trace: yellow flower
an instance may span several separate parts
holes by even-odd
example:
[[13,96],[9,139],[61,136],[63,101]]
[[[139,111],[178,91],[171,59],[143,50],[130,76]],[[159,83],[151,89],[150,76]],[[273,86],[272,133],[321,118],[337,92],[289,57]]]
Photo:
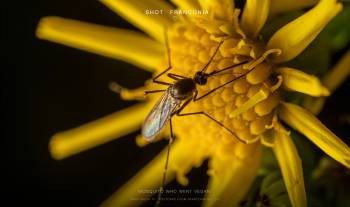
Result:
[[[262,146],[271,147],[278,161],[291,203],[295,207],[306,206],[306,198],[301,161],[287,130],[281,125],[280,120],[306,136],[321,149],[346,167],[350,168],[350,149],[312,114],[300,106],[285,102],[283,96],[283,90],[295,91],[319,98],[308,101],[315,102],[330,94],[344,79],[331,75],[325,86],[318,78],[296,69],[283,66],[283,64],[299,55],[313,40],[334,16],[342,10],[342,5],[335,0],[320,0],[318,4],[304,14],[282,27],[266,41],[259,35],[269,15],[304,7],[316,3],[312,0],[304,1],[247,0],[239,20],[240,11],[231,0],[171,0],[180,10],[205,10],[208,14],[179,15],[174,13],[172,6],[163,0],[101,0],[101,2],[142,30],[151,37],[130,30],[112,28],[58,17],[45,17],[40,21],[37,31],[37,37],[102,55],[126,61],[158,74],[167,67],[163,35],[164,25],[168,28],[172,67],[171,72],[191,78],[194,73],[203,67],[214,53],[220,40],[224,41],[207,72],[245,61],[249,61],[242,66],[234,68],[228,73],[210,78],[206,85],[197,87],[200,95],[248,71],[247,75],[237,80],[205,98],[186,107],[186,112],[205,111],[234,132],[234,135],[206,117],[202,116],[174,117],[174,132],[177,138],[172,147],[167,175],[169,181],[175,177],[182,184],[186,185],[188,181],[185,175],[195,166],[199,166],[204,160],[209,159],[209,192],[203,206],[218,206],[237,205],[247,192],[257,173],[262,155]],[[145,102],[74,129],[55,134],[50,143],[50,149],[54,159],[61,159],[104,143],[138,129],[160,95],[150,95]],[[138,194],[138,189],[155,189],[160,186],[166,153],[165,149],[152,161],[105,202],[103,206],[128,206],[140,205],[151,194]],[[159,86],[146,81],[145,87],[135,90],[121,90],[121,96],[125,99],[140,99],[144,89],[155,89]],[[337,67],[329,73],[349,75],[349,67],[343,67],[350,64],[348,51],[341,67]],[[162,15],[146,15],[145,10],[163,10]],[[141,146],[147,144],[142,137],[137,137],[137,143]]]

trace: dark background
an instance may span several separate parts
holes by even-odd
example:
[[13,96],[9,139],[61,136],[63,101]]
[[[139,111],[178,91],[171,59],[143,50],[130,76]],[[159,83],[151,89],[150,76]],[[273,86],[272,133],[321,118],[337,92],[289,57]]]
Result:
[[[148,162],[165,146],[165,142],[153,144],[143,148],[139,148],[135,145],[134,138],[138,132],[133,133],[128,136],[60,161],[53,160],[50,156],[48,150],[48,143],[50,138],[54,133],[71,128],[104,116],[135,103],[122,101],[117,95],[109,91],[107,85],[109,81],[114,80],[130,88],[141,86],[146,79],[152,75],[129,64],[70,48],[57,44],[37,39],[34,34],[36,26],[40,18],[46,16],[60,16],[99,24],[138,30],[119,17],[98,1],[43,0],[17,4],[2,8],[2,58],[3,62],[1,70],[2,121],[1,144],[5,159],[0,170],[5,173],[3,177],[2,196],[10,202],[39,206],[96,206],[108,197]],[[340,137],[349,137],[348,125],[340,121],[339,117],[349,114],[349,80],[327,102],[325,109],[320,116],[321,120]],[[189,188],[204,189],[206,185],[206,162],[202,168],[193,170],[190,174],[191,181]],[[171,187],[180,188],[177,184],[173,182]]]

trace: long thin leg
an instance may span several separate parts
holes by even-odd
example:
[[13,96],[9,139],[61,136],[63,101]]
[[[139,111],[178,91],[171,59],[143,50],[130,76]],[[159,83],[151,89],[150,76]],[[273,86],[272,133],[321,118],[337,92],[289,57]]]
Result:
[[201,72],[205,72],[208,67],[214,58],[218,51],[220,47],[224,41],[221,41],[216,49],[214,53],[210,58],[210,59],[206,65],[201,69]]
[[239,138],[239,136],[237,136],[234,132],[219,121],[214,118],[205,112],[203,111],[199,111],[201,112],[197,112],[185,113],[181,114],[180,112],[175,114],[178,116],[182,116],[199,115],[203,115],[207,117],[218,124],[219,125],[228,131],[233,135],[234,135],[235,138],[241,142],[247,144],[255,142],[258,139],[248,140],[250,141]]
[[229,84],[238,79],[242,77],[243,76],[239,76],[235,78],[215,88],[201,96],[193,100],[193,101],[197,101],[209,95],[219,89]]
[[165,26],[164,31],[165,44],[167,53],[168,64],[168,68],[166,69],[162,72],[156,76],[151,80],[155,83],[156,83],[164,85],[171,85],[173,84],[157,80],[158,78],[167,72],[171,69],[172,69],[171,63],[170,50],[169,42],[168,37],[167,29]]
[[161,92],[165,92],[167,90],[163,89],[161,90],[156,90],[148,91],[144,91],[145,95],[148,94]]
[[171,78],[175,80],[179,80],[187,78],[187,77],[172,73],[168,73],[167,75],[170,79]]
[[163,177],[161,186],[159,190],[157,199],[156,204],[155,206],[158,207],[160,204],[161,199],[165,185],[166,181],[166,175],[168,167],[169,159],[171,144],[173,141],[173,133],[172,122],[171,117],[169,121],[170,127],[170,136],[167,148],[167,152],[165,165],[163,173]]
[[234,81],[239,79],[243,77],[249,73],[254,70],[254,68],[249,71],[240,75],[229,81],[215,88],[201,96],[197,98],[197,97],[194,99],[193,100],[194,102],[199,100],[205,97],[219,89],[233,82]]
[[[183,106],[179,106],[181,107],[175,111],[172,115],[175,115],[176,113],[176,115],[182,111],[192,100],[193,99],[189,99],[185,101],[182,105]],[[196,97],[197,92],[195,95]]]
[[152,79],[153,82],[159,84],[164,85],[168,85],[168,86],[173,84],[162,81],[157,80],[158,78],[167,72],[171,69],[172,69],[171,66],[169,67],[159,74]]
[[248,62],[249,61],[245,61],[234,65],[223,68],[219,70],[215,70],[212,72],[208,74],[208,77],[212,76],[227,70],[230,69],[235,68],[233,67],[237,67],[244,64]]
[[167,32],[167,28],[165,25],[164,30],[165,44],[167,52],[168,63],[168,67],[171,68],[171,52],[170,54],[171,50],[170,52],[169,37]]

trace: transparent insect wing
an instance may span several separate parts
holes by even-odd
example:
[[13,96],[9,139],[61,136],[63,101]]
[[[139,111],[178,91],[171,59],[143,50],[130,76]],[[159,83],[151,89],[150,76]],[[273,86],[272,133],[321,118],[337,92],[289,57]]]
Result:
[[142,128],[142,134],[145,139],[149,141],[152,141],[160,132],[165,126],[171,115],[177,108],[180,105],[181,101],[172,97],[168,89],[162,96],[158,101],[146,118]]

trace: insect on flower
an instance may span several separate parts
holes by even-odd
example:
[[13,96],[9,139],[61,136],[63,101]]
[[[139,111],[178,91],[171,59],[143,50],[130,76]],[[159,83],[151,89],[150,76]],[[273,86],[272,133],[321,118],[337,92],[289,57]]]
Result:
[[[198,97],[197,85],[205,85],[209,77],[213,76],[221,72],[246,63],[244,62],[237,64],[209,73],[205,73],[205,72],[218,50],[223,41],[221,41],[214,54],[206,65],[191,78],[172,73],[167,73],[171,68],[172,70],[170,58],[168,58],[169,67],[152,79],[153,82],[158,84],[170,86],[166,89],[161,90],[145,91],[145,94],[164,92],[164,93],[148,115],[142,127],[142,135],[146,140],[151,141],[157,136],[166,125],[169,120],[171,127],[171,117],[175,115],[179,116],[198,115],[204,115],[211,119],[234,134],[233,132],[208,114],[202,111],[201,112],[181,113],[184,108],[192,101],[197,101],[203,98],[239,78],[244,76],[244,74],[233,79],[225,83]],[[175,83],[170,83],[157,80],[166,73],[169,78],[175,80]],[[246,141],[236,137],[242,142],[246,143]],[[168,48],[168,56],[170,57],[170,51]],[[184,104],[180,104],[184,101]]]
[[[153,141],[156,137],[166,125],[169,121],[170,127],[170,137],[168,147],[166,160],[161,188],[158,194],[157,205],[159,205],[166,178],[166,174],[169,158],[170,146],[174,138],[171,118],[175,115],[178,116],[203,115],[215,122],[233,134],[235,138],[244,143],[250,143],[246,140],[244,140],[235,135],[235,133],[227,127],[204,111],[185,113],[181,113],[186,106],[192,101],[195,102],[205,97],[219,89],[248,74],[252,69],[234,78],[202,95],[198,96],[197,85],[205,85],[209,78],[222,72],[247,63],[246,61],[207,73],[206,70],[214,58],[218,51],[224,40],[221,41],[217,47],[214,53],[210,58],[208,62],[201,70],[197,71],[193,77],[186,77],[176,74],[167,72],[172,69],[170,54],[170,50],[166,29],[165,34],[166,45],[168,61],[168,68],[153,78],[152,81],[155,83],[168,86],[168,89],[159,90],[145,91],[145,94],[164,92],[164,93],[147,116],[142,127],[142,136],[148,141]],[[174,83],[163,82],[157,79],[167,73],[168,77],[174,80]]]
[[[229,73],[220,77],[208,77],[208,83],[201,85],[195,83],[195,87],[186,99],[173,98],[170,90],[184,78],[168,74],[174,77],[160,94],[164,93],[163,108],[155,109],[163,120],[159,120],[152,126],[150,122],[143,126],[155,135],[171,121],[177,137],[171,145],[172,150],[167,173],[170,180],[175,178],[182,185],[188,184],[189,180],[186,175],[194,167],[200,166],[207,159],[209,179],[207,189],[211,192],[204,195],[203,206],[238,206],[253,184],[261,165],[265,146],[272,150],[279,165],[289,198],[293,207],[307,207],[307,202],[303,171],[304,165],[289,132],[292,128],[301,133],[327,154],[350,169],[350,148],[314,116],[320,111],[325,100],[345,79],[349,71],[349,52],[320,80],[315,76],[304,72],[307,68],[291,68],[296,62],[292,62],[295,57],[302,57],[297,62],[304,66],[315,56],[302,53],[346,5],[336,0],[320,0],[315,6],[311,6],[309,1],[301,1],[292,5],[284,3],[286,1],[249,0],[244,5],[239,2],[231,0],[190,1],[153,1],[131,0],[126,1],[102,0],[101,2],[145,33],[141,33],[119,28],[113,28],[65,18],[51,16],[41,19],[36,32],[36,37],[102,55],[122,60],[159,74],[170,65],[164,66],[162,26],[169,28],[172,68],[170,72],[195,79],[195,75],[208,62],[215,51],[219,37],[225,39],[217,54],[209,67],[201,72],[208,73],[247,60],[246,64],[218,74]],[[53,158],[59,160],[92,148],[122,136],[138,128],[151,110],[149,103],[155,101],[155,97],[149,97],[145,102],[122,110],[82,126],[54,134],[48,146]],[[139,193],[141,189],[161,189],[162,179],[160,171],[164,170],[163,178],[167,168],[163,166],[170,148],[166,148],[144,168],[104,202],[101,206],[139,206],[151,197],[153,193]],[[220,125],[204,116],[188,116],[182,119],[174,116],[188,99],[193,100],[198,88],[198,96],[221,85],[243,73],[248,74],[197,102],[189,101],[182,113],[204,111],[237,134],[240,139],[257,141],[253,144],[243,144]],[[186,17],[169,15],[166,11],[163,15],[144,15],[145,9],[169,10],[173,8],[181,10],[194,9],[204,9],[209,11],[209,15],[186,15]],[[134,90],[120,90],[121,98],[125,100],[143,100],[145,88],[156,90],[147,83]],[[298,12],[299,8],[307,11],[277,30],[281,17],[290,17],[290,13],[283,14],[284,10]],[[285,96],[285,90],[307,95],[303,107],[289,101],[300,101]],[[147,140],[138,135],[136,141],[139,146],[147,145]],[[166,71],[160,80],[168,78]],[[149,135],[148,139],[152,142],[156,138]],[[163,113],[162,109],[167,109],[168,114]],[[291,127],[287,129],[281,122]],[[328,53],[326,47],[322,54]],[[313,114],[307,110],[312,109]]]
[[[253,70],[254,68],[244,73],[242,73],[230,80],[201,95],[198,95],[197,86],[205,85],[210,77],[217,75],[223,74],[223,72],[248,63],[248,61],[244,61],[230,66],[215,70],[209,73],[205,72],[219,50],[220,46],[223,44],[224,40],[219,43],[214,53],[204,67],[195,73],[193,77],[186,77],[178,74],[168,73],[172,68],[170,54],[170,49],[167,31],[165,28],[164,32],[166,49],[167,53],[168,67],[162,72],[153,78],[152,81],[157,84],[168,86],[167,89],[144,91],[145,95],[155,93],[164,92],[158,101],[148,115],[145,120],[142,127],[142,134],[145,139],[150,142],[154,140],[157,136],[167,124],[169,121],[170,127],[170,136],[167,149],[167,153],[163,175],[162,184],[159,190],[156,205],[157,207],[160,202],[166,179],[166,174],[169,160],[170,146],[174,138],[172,123],[172,118],[174,115],[179,116],[203,115],[215,122],[233,135],[233,137],[240,141],[240,142],[248,144],[254,141],[245,140],[236,135],[234,131],[233,131],[204,111],[200,111],[187,113],[181,113],[191,101],[195,102],[204,98],[221,88],[243,77]],[[111,90],[118,93],[123,89],[119,84],[112,82],[110,86]],[[161,76],[165,75],[175,81],[174,83],[170,83],[158,80]]]

